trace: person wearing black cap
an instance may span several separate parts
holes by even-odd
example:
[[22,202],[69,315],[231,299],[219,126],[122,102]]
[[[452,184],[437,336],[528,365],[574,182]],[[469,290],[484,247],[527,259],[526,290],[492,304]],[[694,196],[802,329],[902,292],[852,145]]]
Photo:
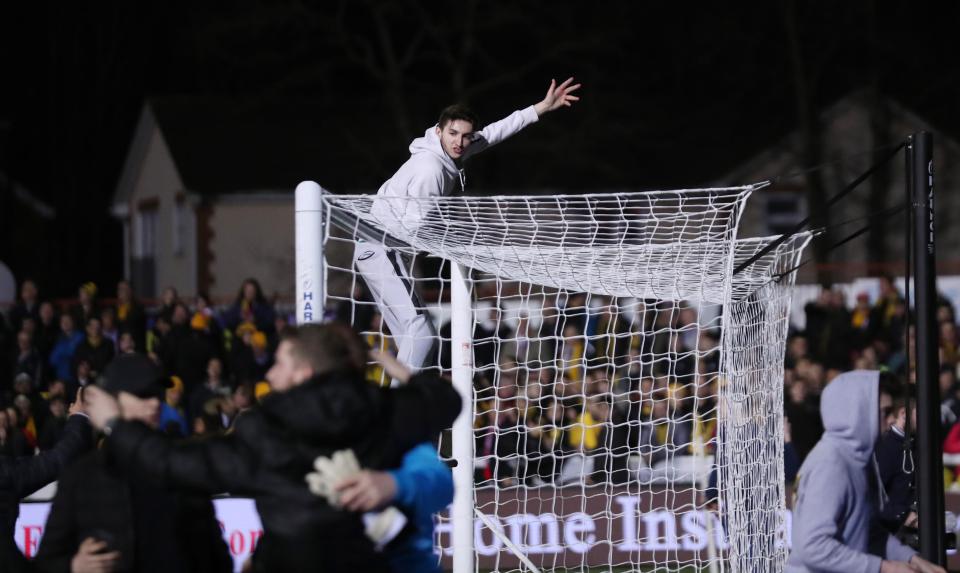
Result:
[[367,537],[361,514],[333,509],[325,498],[312,494],[303,476],[314,470],[314,461],[321,456],[329,457],[337,450],[352,449],[363,467],[378,469],[397,468],[409,448],[433,438],[450,426],[462,407],[459,395],[449,382],[428,373],[416,374],[405,387],[390,390],[365,383],[367,348],[350,328],[339,324],[305,325],[285,332],[276,352],[276,362],[267,375],[272,390],[257,407],[238,419],[233,434],[201,441],[173,443],[137,424],[126,420],[128,407],[142,408],[140,401],[121,398],[119,403],[104,392],[88,391],[87,404],[93,425],[110,429],[107,448],[120,459],[138,467],[163,484],[211,493],[227,492],[254,497],[264,530],[251,562],[254,571],[376,572],[389,570],[385,557],[374,550],[373,542]]
[[[78,400],[69,408],[70,416],[63,430],[63,434],[54,447],[36,456],[16,458],[0,455],[0,564],[4,565],[3,571],[26,571],[27,564],[14,543],[15,524],[19,516],[19,507],[20,499],[53,481],[70,462],[88,450],[92,444],[92,431],[87,417],[83,410],[78,394]],[[0,432],[6,431],[0,428]]]
[[[79,459],[60,479],[35,562],[36,570],[53,572],[124,571],[228,572],[232,570],[232,560],[224,541],[209,497],[168,491],[154,485],[140,472],[110,455],[109,450],[101,448]],[[155,430],[158,424],[160,398],[169,382],[147,357],[136,354],[117,356],[106,369],[102,380],[103,390],[113,395],[139,397],[138,409],[128,408],[128,416]],[[96,387],[88,386],[84,392],[90,392]]]

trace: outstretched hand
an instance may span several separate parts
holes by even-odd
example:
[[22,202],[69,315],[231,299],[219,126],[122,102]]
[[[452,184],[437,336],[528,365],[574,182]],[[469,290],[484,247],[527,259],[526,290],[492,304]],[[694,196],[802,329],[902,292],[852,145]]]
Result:
[[570,94],[581,87],[581,83],[573,84],[574,78],[571,77],[558,86],[556,80],[552,80],[545,96],[543,100],[534,106],[538,116],[542,116],[543,114],[563,107],[567,107],[571,106],[573,102],[579,101],[579,97]]
[[412,375],[411,370],[405,365],[395,358],[391,353],[372,348],[369,352],[369,358],[382,366],[387,375],[396,380],[401,384],[406,384]]

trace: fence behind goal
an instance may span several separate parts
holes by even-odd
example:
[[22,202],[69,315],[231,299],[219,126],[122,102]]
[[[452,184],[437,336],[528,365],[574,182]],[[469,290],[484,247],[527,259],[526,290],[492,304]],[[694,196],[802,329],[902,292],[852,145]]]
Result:
[[[443,457],[455,452],[458,494],[469,507],[438,523],[439,545],[461,570],[560,570],[602,566],[644,570],[713,565],[734,571],[776,571],[785,559],[783,462],[782,371],[793,268],[810,236],[802,233],[772,250],[735,277],[732,270],[769,244],[773,238],[737,239],[737,225],[746,201],[756,186],[575,196],[403,198],[321,194],[309,209],[298,207],[298,305],[317,300],[362,333],[371,346],[395,352],[418,342],[408,333],[388,332],[381,309],[364,287],[375,272],[409,277],[408,294],[435,325],[438,340],[427,361],[458,379],[471,404],[460,423],[439,445]],[[361,275],[353,262],[357,243],[386,248],[395,264]],[[317,231],[301,232],[302,214],[322,223]],[[370,369],[372,382],[389,384],[381,370]],[[450,296],[460,286],[470,297]]]

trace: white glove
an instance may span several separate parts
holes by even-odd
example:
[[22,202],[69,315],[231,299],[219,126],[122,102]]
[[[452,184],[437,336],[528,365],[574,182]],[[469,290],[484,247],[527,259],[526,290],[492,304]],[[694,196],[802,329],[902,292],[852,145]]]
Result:
[[341,450],[334,453],[331,458],[320,456],[315,459],[314,464],[315,472],[308,473],[305,477],[311,492],[318,497],[324,497],[333,508],[341,508],[339,492],[336,491],[335,486],[346,478],[360,472],[360,467],[355,455],[351,450]]
[[[361,471],[358,461],[352,450],[341,450],[334,453],[331,458],[320,456],[315,459],[314,464],[315,472],[309,473],[304,477],[311,492],[318,497],[324,497],[333,508],[341,508],[340,495],[335,486],[345,479]],[[363,515],[366,536],[374,543],[376,550],[380,551],[403,530],[407,522],[406,516],[396,508],[391,506],[377,512],[369,512]]]

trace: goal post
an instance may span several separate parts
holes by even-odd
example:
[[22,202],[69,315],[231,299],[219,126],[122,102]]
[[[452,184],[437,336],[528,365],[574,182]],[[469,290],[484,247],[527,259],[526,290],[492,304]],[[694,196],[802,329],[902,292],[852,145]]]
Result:
[[325,282],[323,247],[323,235],[325,224],[323,214],[323,191],[317,183],[310,181],[304,181],[298,185],[295,191],[295,273],[296,319],[297,325],[321,321],[323,317],[324,292]]
[[451,269],[451,359],[452,381],[462,400],[463,407],[452,428],[452,459],[457,463],[453,468],[454,498],[451,510],[451,518],[454,523],[470,524],[470,527],[455,527],[452,536],[452,544],[463,549],[453,555],[453,571],[473,572],[474,568],[474,531],[472,526],[474,518],[473,463],[473,425],[474,415],[473,392],[473,328],[472,297],[466,277],[468,272],[460,264],[452,264]]
[[[734,276],[733,269],[772,243],[775,238],[737,239],[740,216],[755,186],[582,195],[407,198],[329,194],[306,182],[298,186],[320,193],[321,215],[303,224],[322,223],[318,241],[324,306],[360,331],[370,345],[403,353],[429,336],[440,342],[423,363],[449,373],[466,406],[440,449],[451,455],[456,491],[450,514],[439,522],[441,551],[457,573],[480,570],[576,570],[596,566],[668,567],[708,565],[718,553],[717,567],[738,571],[781,571],[786,554],[784,513],[782,375],[793,272],[810,234],[796,234]],[[407,294],[391,301],[432,317],[432,326],[413,332],[391,332],[387,325],[407,323],[368,288],[388,279],[402,281]],[[372,245],[389,255],[390,265],[360,267],[360,245]],[[301,280],[301,208],[297,203],[297,278]],[[373,382],[390,383],[374,369]],[[710,473],[716,474],[716,489],[707,485]]]

